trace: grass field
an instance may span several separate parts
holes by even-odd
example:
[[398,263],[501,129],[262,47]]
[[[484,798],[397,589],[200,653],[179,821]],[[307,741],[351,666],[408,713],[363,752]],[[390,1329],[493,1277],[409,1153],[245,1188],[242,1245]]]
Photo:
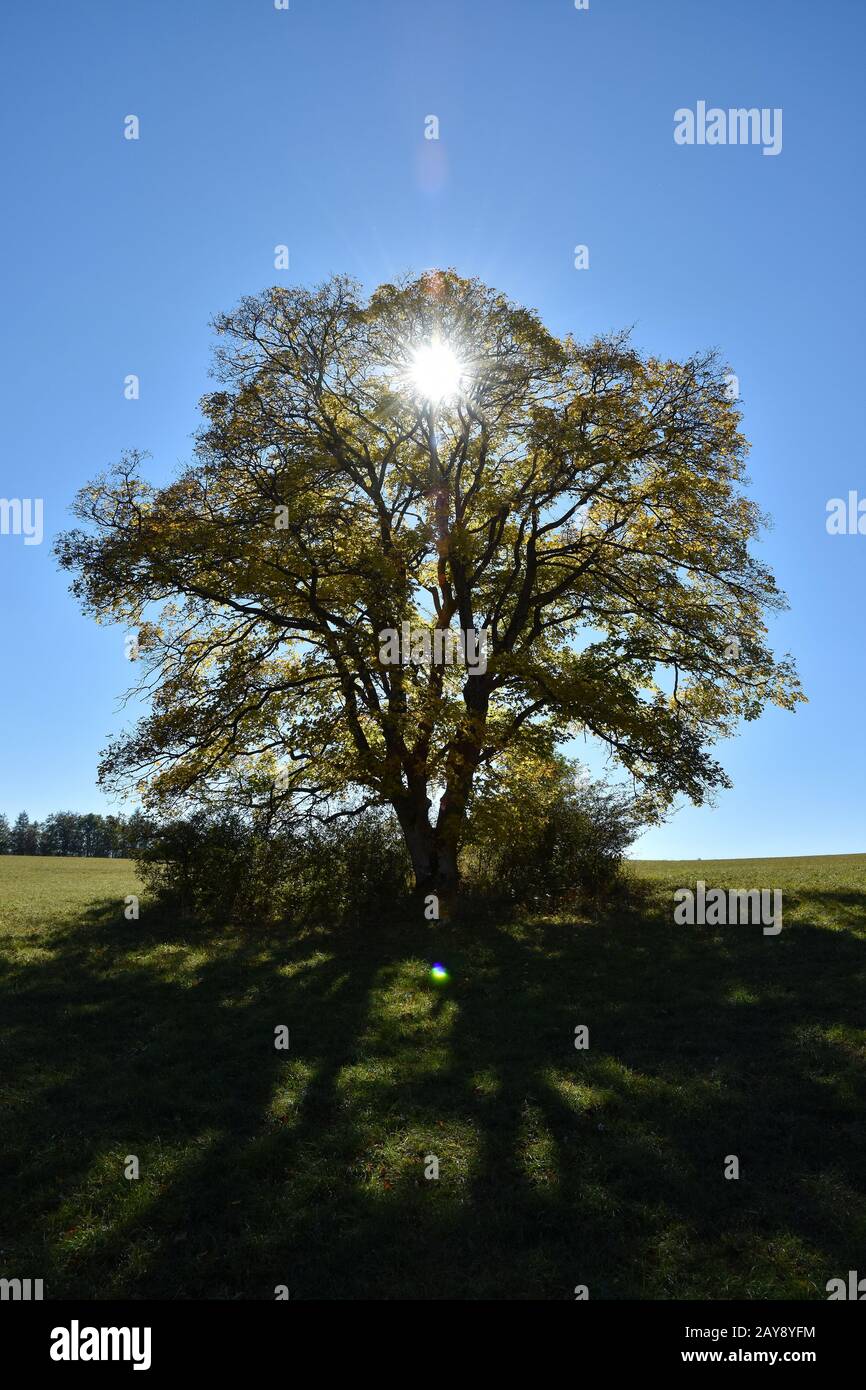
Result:
[[[138,922],[124,920],[121,900],[137,887],[127,862],[0,858],[0,1034],[3,1194],[0,1222],[0,1276],[44,1278],[46,1297],[270,1299],[285,1284],[294,1298],[567,1299],[584,1283],[591,1298],[826,1298],[825,1283],[866,1260],[866,855],[820,858],[635,864],[632,904],[593,919],[465,925],[377,923],[359,931],[269,935],[178,930],[144,910]],[[782,887],[785,925],[779,937],[764,937],[759,927],[674,927],[671,892],[698,878],[715,887]],[[290,1028],[289,1051],[274,1048],[274,1028]],[[589,1026],[589,1050],[574,1049],[575,1027]],[[739,1181],[722,1176],[730,1154],[740,1157]],[[424,1179],[425,1157],[439,1158],[439,1181]],[[140,1159],[140,1179],[123,1176],[127,1155]],[[434,960],[448,965],[448,983],[430,980]]]

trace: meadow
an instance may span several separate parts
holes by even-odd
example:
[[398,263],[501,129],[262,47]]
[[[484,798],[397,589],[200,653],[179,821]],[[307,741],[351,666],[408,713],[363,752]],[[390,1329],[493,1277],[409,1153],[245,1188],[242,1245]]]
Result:
[[[866,1247],[866,855],[796,859],[631,863],[622,902],[587,916],[435,924],[392,917],[349,930],[262,931],[180,927],[143,903],[140,921],[125,920],[122,900],[139,886],[129,861],[0,857],[0,1077],[2,1190],[0,1276],[43,1278],[46,1298],[271,1299],[282,1284],[294,1299],[570,1299],[585,1284],[591,1299],[826,1299],[825,1282],[862,1266]],[[769,938],[757,927],[674,927],[671,895],[699,879],[723,887],[781,887],[785,929]],[[739,1157],[739,1180],[723,1177],[728,1155]],[[288,1051],[273,1046],[278,1026],[289,1028]],[[575,1049],[575,1028],[589,1028],[589,1048]],[[139,1179],[124,1176],[131,1155],[140,1161]],[[447,967],[447,980],[430,976],[434,961]],[[439,1179],[424,1177],[435,1154]]]

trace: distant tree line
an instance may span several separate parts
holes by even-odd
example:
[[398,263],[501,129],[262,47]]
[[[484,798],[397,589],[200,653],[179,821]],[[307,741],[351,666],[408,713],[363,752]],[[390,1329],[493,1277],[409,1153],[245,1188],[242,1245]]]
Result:
[[151,826],[146,817],[139,810],[129,816],[63,811],[49,814],[42,821],[32,820],[23,810],[11,826],[6,816],[0,813],[0,854],[93,857],[129,857],[145,846]]

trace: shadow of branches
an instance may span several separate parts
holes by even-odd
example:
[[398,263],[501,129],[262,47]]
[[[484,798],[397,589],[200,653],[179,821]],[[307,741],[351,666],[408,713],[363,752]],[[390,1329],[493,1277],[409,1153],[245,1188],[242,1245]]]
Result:
[[[284,1284],[295,1298],[571,1298],[582,1283],[594,1298],[825,1297],[825,1281],[857,1266],[866,1236],[863,1042],[864,894],[820,894],[838,919],[838,931],[816,925],[803,894],[796,924],[770,939],[754,928],[674,928],[649,898],[584,922],[374,923],[360,930],[258,935],[177,930],[153,915],[125,923],[116,903],[95,904],[83,922],[65,924],[2,966],[5,1141],[1,1272],[45,1278],[47,1297],[270,1298]],[[438,986],[428,972],[435,959],[446,963],[450,979]],[[291,1030],[288,1051],[273,1046],[279,1024]],[[723,1176],[730,1155],[740,1160],[738,1181]],[[589,1048],[575,1049],[575,1028],[589,1030]],[[130,1155],[140,1161],[139,1179],[123,1176]],[[424,1177],[435,1157],[440,1177]]]

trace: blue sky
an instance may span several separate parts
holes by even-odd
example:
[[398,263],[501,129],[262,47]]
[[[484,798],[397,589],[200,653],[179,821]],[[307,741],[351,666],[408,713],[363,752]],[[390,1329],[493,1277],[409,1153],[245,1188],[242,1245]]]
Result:
[[[810,703],[795,715],[772,711],[719,750],[736,786],[713,808],[684,808],[637,846],[641,856],[706,857],[864,851],[866,641],[863,616],[866,535],[828,536],[826,501],[866,487],[862,438],[864,255],[862,59],[866,13],[862,0],[726,0],[591,0],[588,12],[565,0],[296,0],[283,12],[268,0],[83,0],[75,6],[5,6],[0,28],[4,160],[1,497],[45,499],[45,542],[0,534],[3,657],[1,811],[109,808],[94,786],[98,751],[124,721],[119,701],[129,676],[121,633],[82,617],[49,551],[76,488],[131,447],[152,451],[151,476],[163,480],[188,456],[209,371],[212,315],[272,282],[313,283],[342,270],[372,286],[402,271],[454,265],[538,309],[552,330],[584,336],[632,325],[638,346],[675,357],[717,345],[738,375],[751,451],[752,494],[776,522],[760,547],[793,605],[772,627],[775,648],[795,653]],[[674,111],[697,104],[783,109],[783,149],[773,158],[756,146],[676,145]],[[273,270],[276,244],[290,246],[289,272]],[[140,140],[122,138],[126,115],[140,117]],[[140,376],[140,400],[124,399],[124,377]],[[426,116],[438,116],[440,141],[424,141]],[[574,269],[575,245],[589,246],[589,270]]]

